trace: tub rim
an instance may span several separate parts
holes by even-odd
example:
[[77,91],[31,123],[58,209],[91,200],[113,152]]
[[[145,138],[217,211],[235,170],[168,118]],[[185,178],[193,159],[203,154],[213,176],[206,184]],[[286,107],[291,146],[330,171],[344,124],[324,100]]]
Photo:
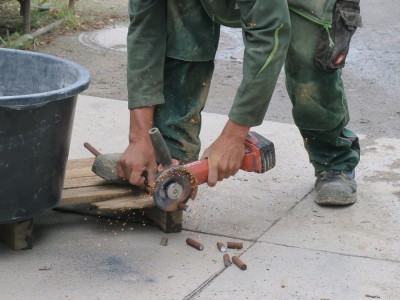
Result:
[[[9,108],[20,109],[38,107],[54,101],[61,100],[74,96],[87,89],[90,83],[90,75],[89,71],[80,65],[72,61],[62,58],[57,57],[53,55],[30,51],[12,49],[0,48],[0,52],[7,52],[18,53],[21,55],[27,55],[39,57],[59,62],[73,69],[77,70],[78,74],[76,82],[66,87],[45,92],[32,94],[28,94],[8,96],[0,96],[0,107],[5,108]],[[28,99],[30,103],[26,103]],[[21,104],[20,102],[26,102]]]

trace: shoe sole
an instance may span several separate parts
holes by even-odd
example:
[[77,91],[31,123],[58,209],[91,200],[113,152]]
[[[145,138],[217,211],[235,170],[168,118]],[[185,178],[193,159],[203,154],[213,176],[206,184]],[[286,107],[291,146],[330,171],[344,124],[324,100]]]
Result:
[[321,198],[315,200],[316,203],[322,206],[346,206],[351,205],[355,203],[357,199],[357,193],[354,193],[351,197],[347,197],[327,196],[321,199]]

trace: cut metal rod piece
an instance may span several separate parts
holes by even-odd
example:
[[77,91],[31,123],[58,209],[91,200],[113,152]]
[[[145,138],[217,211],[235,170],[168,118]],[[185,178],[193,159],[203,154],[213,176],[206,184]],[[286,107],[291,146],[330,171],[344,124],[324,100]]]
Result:
[[217,242],[217,248],[222,252],[226,252],[227,250],[226,246],[221,242]]
[[200,251],[202,251],[204,248],[204,246],[200,243],[199,242],[194,240],[190,238],[187,238],[186,241],[187,244]]
[[224,254],[223,256],[224,264],[227,268],[228,267],[232,265],[231,258],[230,260],[229,254]]
[[227,248],[232,249],[242,249],[243,247],[243,243],[237,242],[227,242]]
[[236,265],[242,270],[246,270],[247,269],[247,265],[241,260],[240,259],[239,257],[235,256],[232,257],[232,262]]
[[167,246],[168,242],[168,238],[166,237],[162,237],[160,243],[161,246]]
[[93,155],[97,157],[98,156],[102,154],[95,148],[90,144],[87,142],[85,142],[84,145],[84,147],[90,151]]

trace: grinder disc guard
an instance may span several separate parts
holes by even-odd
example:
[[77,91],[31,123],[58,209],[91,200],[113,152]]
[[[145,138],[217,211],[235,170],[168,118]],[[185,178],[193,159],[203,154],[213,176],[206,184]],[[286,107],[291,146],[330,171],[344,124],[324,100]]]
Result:
[[156,206],[165,211],[176,211],[180,209],[179,206],[181,203],[185,203],[190,199],[194,199],[197,193],[197,186],[198,186],[196,178],[191,171],[181,166],[171,166],[160,172],[156,177],[156,182],[153,194],[153,198]]

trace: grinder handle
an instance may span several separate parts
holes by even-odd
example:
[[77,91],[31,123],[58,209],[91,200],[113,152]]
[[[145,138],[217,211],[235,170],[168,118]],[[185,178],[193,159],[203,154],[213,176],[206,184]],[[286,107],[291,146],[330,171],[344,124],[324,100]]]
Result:
[[[245,142],[245,153],[243,161],[240,169],[248,172],[263,173],[271,169],[275,166],[275,155],[274,146],[272,142],[255,132],[249,132]],[[183,165],[190,170],[197,179],[197,184],[202,184],[208,182],[208,171],[209,171],[207,159],[203,159]]]
[[158,163],[164,168],[172,165],[172,159],[169,150],[163,137],[158,128],[154,127],[149,130],[149,134],[155,153],[156,158]]
[[[260,150],[256,147],[249,147],[246,143],[246,152],[240,169],[245,171],[252,172],[261,173]],[[208,182],[208,174],[209,170],[208,165],[208,159],[203,159],[189,163],[184,165],[185,168],[189,169],[196,178],[198,185]]]
[[202,160],[194,161],[190,163],[184,165],[185,168],[189,169],[196,178],[197,180],[197,185],[202,184],[207,182],[208,180],[208,173],[209,169],[208,166],[208,162],[207,158]]
[[[208,174],[209,170],[208,165],[208,159],[203,159],[189,163],[184,165],[185,168],[189,169],[196,178],[198,185],[208,182]],[[256,148],[252,148],[249,152],[245,154],[242,165],[241,166],[241,170],[252,172],[261,173],[261,165],[259,155],[260,151]],[[247,149],[246,147],[246,151],[248,151]]]

